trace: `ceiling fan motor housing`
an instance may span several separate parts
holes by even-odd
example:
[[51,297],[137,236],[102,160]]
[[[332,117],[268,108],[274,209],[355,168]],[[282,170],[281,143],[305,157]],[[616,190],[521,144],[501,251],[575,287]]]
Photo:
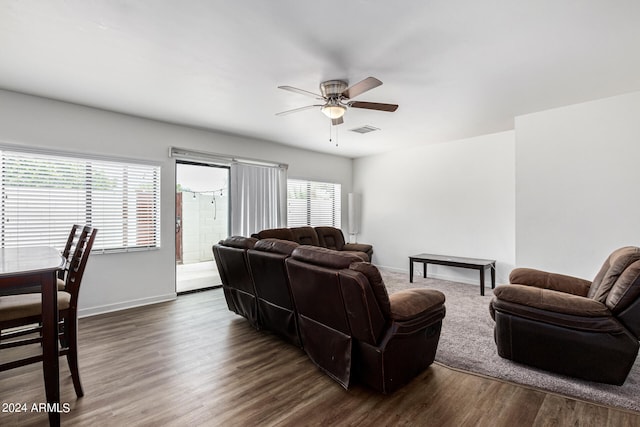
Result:
[[320,89],[321,93],[324,98],[339,98],[342,93],[346,90],[348,86],[347,82],[340,80],[330,80],[324,82],[320,84]]

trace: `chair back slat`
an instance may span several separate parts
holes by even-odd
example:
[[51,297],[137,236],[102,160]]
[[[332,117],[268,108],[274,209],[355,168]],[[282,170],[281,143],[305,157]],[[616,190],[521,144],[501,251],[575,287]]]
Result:
[[72,247],[75,247],[74,243],[78,241],[77,240],[79,236],[79,232],[80,226],[75,223],[72,227],[64,248],[62,252],[62,257],[66,260],[65,268],[58,272],[58,278],[64,280],[65,278],[66,272],[68,269],[68,263]]
[[73,237],[70,234],[70,239],[69,247],[66,258],[66,265],[64,273],[65,286],[65,290],[71,294],[71,306],[76,307],[80,284],[86,265],[90,253],[98,230],[89,226],[80,226],[74,225],[75,232]]

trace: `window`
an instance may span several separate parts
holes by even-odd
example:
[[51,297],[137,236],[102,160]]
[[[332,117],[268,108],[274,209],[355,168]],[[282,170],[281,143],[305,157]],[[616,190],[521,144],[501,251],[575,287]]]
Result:
[[289,227],[306,226],[333,226],[339,228],[341,227],[341,185],[339,184],[320,182],[292,179],[287,179],[287,222]]
[[160,166],[74,157],[0,148],[0,184],[1,200],[0,247],[51,245],[61,249],[64,245],[72,224],[91,225],[99,230],[93,247],[94,251],[122,251],[160,247]]

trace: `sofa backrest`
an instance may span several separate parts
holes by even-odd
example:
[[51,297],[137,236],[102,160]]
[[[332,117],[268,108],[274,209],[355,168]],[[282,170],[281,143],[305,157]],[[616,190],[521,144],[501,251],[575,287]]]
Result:
[[287,259],[287,268],[289,275],[296,306],[300,315],[307,317],[341,332],[348,333],[349,327],[344,308],[338,273],[340,269],[348,268],[351,263],[360,261],[357,257],[333,251],[324,248],[302,245],[293,251],[291,258]]
[[312,361],[334,379],[347,388],[351,380],[352,352],[352,340],[348,317],[344,305],[339,273],[343,269],[348,268],[351,263],[360,261],[356,256],[313,246],[299,246],[285,262],[298,315],[300,333],[305,350]]
[[320,246],[331,249],[340,251],[343,250],[345,243],[344,236],[341,230],[337,228],[333,227],[323,227],[314,227],[317,234]]
[[[331,291],[334,298],[331,304],[341,305],[347,317],[348,323],[343,325],[341,330],[349,333],[358,340],[375,345],[383,332],[390,316],[390,303],[386,288],[377,268],[371,264],[364,262],[357,256],[352,254],[319,247],[301,246],[293,252],[291,264],[295,265],[306,272],[299,272],[299,285],[304,286],[305,281],[311,282],[312,277],[319,278],[324,276],[326,281],[324,285],[319,281],[320,288],[316,292],[326,293],[329,283],[334,287]],[[320,311],[314,318],[322,319],[327,304],[314,304],[314,308]],[[332,324],[333,319],[324,318],[322,321],[334,328],[338,328],[337,324]],[[313,302],[316,297],[310,296],[309,301]],[[305,312],[299,308],[301,314]]]
[[284,228],[266,229],[252,235],[254,237],[260,239],[266,239],[271,238],[295,242],[301,245],[307,245],[320,246],[318,236],[313,227],[307,226],[301,226],[303,227]]
[[293,310],[294,308],[289,286],[289,281],[285,265],[285,259],[289,257],[295,248],[299,246],[297,243],[278,239],[264,239],[258,241],[253,248],[247,252],[257,297],[283,308]]
[[340,279],[346,311],[348,314],[352,336],[359,341],[364,342],[373,346],[377,346],[388,325],[388,320],[390,316],[390,303],[385,286],[376,267],[366,262],[351,263],[350,268],[340,271]]
[[631,246],[627,246],[616,250],[609,256],[594,279],[591,285],[587,296],[605,304],[613,312],[619,311],[625,307],[640,294],[640,288],[638,288],[636,283],[640,269],[640,248]]
[[631,332],[638,338],[640,334],[640,248],[629,246],[614,251],[607,259],[593,281],[588,293],[589,297],[605,304],[614,316]]
[[347,244],[341,229],[327,226],[312,227],[308,226],[301,227],[283,228],[267,229],[253,234],[252,237],[259,239],[275,238],[276,239],[292,241],[302,245],[318,246],[339,251],[361,252],[359,256],[367,261],[371,261],[372,249],[371,245],[365,244]]
[[255,289],[249,267],[247,255],[247,250],[253,248],[258,239],[238,236],[233,236],[221,241],[212,248],[217,267],[223,284],[223,288],[225,296],[229,309],[247,318],[252,325],[257,326],[258,320],[257,309],[255,301]]
[[241,290],[251,294],[255,294],[252,278],[249,269],[246,254],[247,250],[253,248],[258,239],[239,236],[231,236],[224,240],[213,246],[214,257],[224,286]]
[[230,236],[223,240],[219,241],[219,244],[226,247],[232,247],[242,249],[249,249],[253,248],[256,243],[257,243],[258,239],[252,237],[236,236]]
[[297,324],[296,313],[285,263],[285,261],[299,245],[290,241],[274,239],[265,239],[257,241],[253,249],[246,251],[256,291],[259,318],[261,327],[268,329],[280,335],[290,342],[297,346],[301,346],[301,341]]
[[252,235],[254,237],[261,239],[273,238],[282,240],[295,241],[294,235],[289,228],[277,228],[273,229],[266,229]]
[[274,238],[265,238],[257,241],[254,246],[253,249],[263,252],[267,252],[286,255],[286,256],[290,256],[294,249],[295,249],[300,245],[297,243],[292,241]]
[[365,263],[355,263],[350,266],[351,270],[362,273],[367,279],[371,288],[377,304],[379,306],[382,313],[387,318],[391,316],[391,306],[387,290],[379,270],[372,264],[367,262]]
[[299,227],[290,228],[294,238],[293,240],[301,245],[305,245],[320,246],[317,234],[313,227],[307,226]]

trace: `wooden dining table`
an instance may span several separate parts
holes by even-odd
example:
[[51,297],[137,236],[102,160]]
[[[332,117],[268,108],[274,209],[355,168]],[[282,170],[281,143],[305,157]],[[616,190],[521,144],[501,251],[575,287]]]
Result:
[[15,247],[11,248],[0,248],[0,289],[7,288],[25,288],[40,284],[42,297],[42,335],[43,369],[48,416],[50,426],[60,426],[60,420],[59,362],[58,333],[57,284],[56,280],[57,272],[65,266],[65,260],[57,249],[50,247]]

